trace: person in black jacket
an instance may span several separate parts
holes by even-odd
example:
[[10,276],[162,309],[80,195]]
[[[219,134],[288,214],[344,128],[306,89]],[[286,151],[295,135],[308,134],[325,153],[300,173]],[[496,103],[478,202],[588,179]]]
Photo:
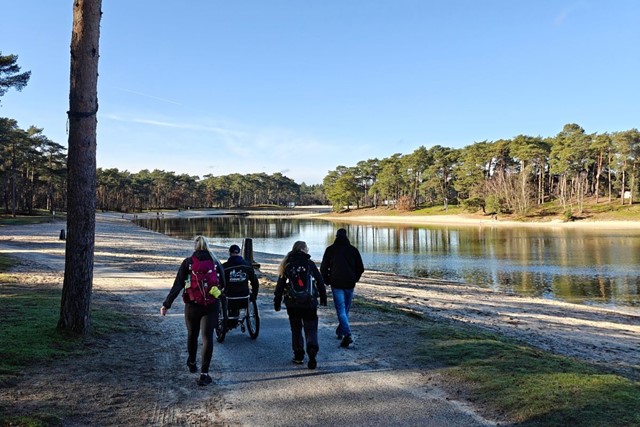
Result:
[[233,267],[242,267],[242,271],[246,271],[247,275],[246,279],[251,286],[251,296],[252,300],[256,300],[259,290],[259,282],[254,269],[250,262],[244,259],[240,254],[241,251],[239,245],[234,244],[229,247],[229,257],[227,261],[222,264],[225,270],[231,269]]
[[[229,247],[229,257],[227,261],[222,264],[224,269],[227,288],[224,293],[228,296],[234,297],[247,296],[249,285],[251,286],[250,295],[251,301],[256,301],[259,290],[259,282],[253,266],[240,255],[241,250],[238,245],[234,244]],[[241,306],[237,301],[227,300],[229,317],[238,318]],[[229,327],[232,328],[237,326],[239,320],[229,319]]]
[[[201,373],[197,381],[198,385],[204,386],[211,383],[212,379],[209,375],[209,369],[213,351],[213,334],[217,324],[220,305],[217,295],[220,288],[224,288],[225,281],[223,268],[220,262],[210,250],[206,238],[198,235],[195,239],[195,249],[192,256],[183,260],[178,271],[172,287],[161,308],[161,315],[164,316],[182,290],[185,306],[184,313],[187,330],[187,344],[188,354],[187,365],[191,373],[196,373],[198,369],[196,361],[198,342],[198,336],[201,332],[202,343],[201,365]],[[215,283],[205,289],[204,295],[198,295],[198,302],[192,299],[192,295],[186,289],[191,288],[193,283],[191,279],[193,275],[192,266],[195,262],[202,262],[213,261],[216,279],[210,280]]]
[[353,342],[349,319],[349,313],[354,293],[354,288],[364,271],[364,267],[360,253],[357,248],[351,245],[344,227],[337,230],[335,242],[326,249],[321,264],[320,270],[326,284],[331,287],[333,299],[339,323],[336,332],[337,337],[342,340],[340,346],[346,348]]
[[[321,305],[326,306],[327,302],[326,288],[322,276],[314,262],[309,257],[307,244],[302,241],[296,241],[291,249],[281,262],[278,269],[279,275],[274,294],[274,308],[276,312],[280,311],[283,297],[289,319],[292,336],[293,363],[302,364],[305,356],[305,341],[302,334],[303,329],[306,340],[306,352],[308,356],[308,369],[315,369],[317,365],[316,357],[319,350],[318,335],[318,321],[317,308],[319,295]],[[301,287],[311,287],[311,294],[307,297],[297,297],[290,289],[298,283],[299,278]],[[292,277],[291,269],[301,272],[306,272],[296,277]]]

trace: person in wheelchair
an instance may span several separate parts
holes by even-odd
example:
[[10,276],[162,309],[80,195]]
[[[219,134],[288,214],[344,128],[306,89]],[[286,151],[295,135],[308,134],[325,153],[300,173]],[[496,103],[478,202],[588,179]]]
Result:
[[[229,257],[227,261],[223,263],[225,274],[226,283],[225,294],[227,296],[228,308],[228,326],[231,328],[237,327],[240,310],[247,304],[247,300],[234,300],[233,297],[241,297],[249,295],[251,301],[256,300],[259,289],[259,282],[252,265],[240,255],[241,250],[238,245],[234,244],[229,247]],[[250,284],[251,290],[248,289]]]

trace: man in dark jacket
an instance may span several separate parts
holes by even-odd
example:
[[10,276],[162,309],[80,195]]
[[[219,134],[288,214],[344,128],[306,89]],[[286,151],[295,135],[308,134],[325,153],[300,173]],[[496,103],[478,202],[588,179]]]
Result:
[[[230,282],[236,282],[241,281],[243,285],[251,284],[251,296],[252,300],[256,300],[259,289],[259,282],[253,266],[240,255],[241,250],[238,245],[232,244],[229,249],[229,257],[227,261],[223,263],[227,285],[231,287]],[[233,278],[229,276],[233,274]]]
[[353,342],[349,320],[349,311],[353,299],[354,289],[364,271],[364,267],[360,253],[357,248],[351,245],[344,228],[340,228],[336,234],[336,238],[333,244],[326,248],[321,264],[320,270],[326,284],[331,286],[332,295],[339,323],[336,332],[338,339],[342,339],[340,346],[346,348]]
[[[227,297],[245,297],[249,293],[251,301],[256,301],[259,289],[259,282],[253,266],[240,255],[241,250],[238,245],[234,244],[229,247],[229,258],[223,265],[227,287],[225,293]],[[229,299],[227,305],[229,319],[228,324],[229,329],[238,326],[238,317],[240,313],[240,308],[246,306],[245,300],[237,300]],[[249,292],[249,285],[252,287]]]

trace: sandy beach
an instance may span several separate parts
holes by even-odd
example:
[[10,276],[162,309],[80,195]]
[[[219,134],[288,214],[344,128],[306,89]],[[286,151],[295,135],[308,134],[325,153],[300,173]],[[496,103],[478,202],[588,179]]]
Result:
[[323,214],[316,217],[329,220],[336,220],[348,222],[381,223],[406,224],[417,225],[441,225],[464,226],[493,227],[539,227],[587,229],[596,227],[602,229],[640,229],[640,221],[604,221],[587,219],[572,221],[553,220],[536,222],[532,221],[517,221],[505,219],[493,219],[490,217],[478,215],[431,215],[427,216],[407,215],[357,215],[351,216],[347,215]]
[[[205,210],[199,209],[162,212],[163,218],[186,218],[228,214],[265,217],[276,217],[289,216],[301,218],[315,218],[330,221],[367,223],[374,224],[438,225],[480,227],[518,227],[572,229],[600,229],[623,230],[627,229],[640,230],[640,220],[601,220],[589,218],[566,221],[556,218],[545,221],[518,221],[506,217],[477,214],[433,215],[414,215],[391,212],[384,210],[377,210],[377,215],[375,209],[355,210],[344,213],[333,213],[330,206],[302,206],[287,210],[248,210],[236,209],[232,210],[216,209]],[[136,215],[140,218],[155,218],[159,214],[155,212],[148,212]],[[130,219],[132,215],[126,213],[125,218]],[[115,217],[120,214],[108,214]]]

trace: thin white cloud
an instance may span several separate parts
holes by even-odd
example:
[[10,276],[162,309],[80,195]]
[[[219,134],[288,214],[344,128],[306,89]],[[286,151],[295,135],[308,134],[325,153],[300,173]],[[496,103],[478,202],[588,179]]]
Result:
[[179,122],[168,120],[130,117],[114,114],[105,114],[101,117],[123,123],[130,123],[169,128],[216,134],[224,142],[232,145],[237,153],[254,154],[258,151],[280,155],[284,155],[288,153],[309,151],[314,152],[321,150],[325,152],[334,152],[341,148],[337,145],[321,141],[312,136],[302,135],[290,130],[273,128],[254,130],[242,130],[190,122]]
[[[126,135],[130,138],[142,138],[153,141],[157,149],[152,157],[147,152],[142,160],[136,160],[136,167],[152,169],[158,167],[178,171],[178,165],[189,164],[189,169],[179,171],[201,176],[206,174],[221,175],[232,173],[253,173],[261,171],[271,174],[279,171],[284,175],[301,182],[320,182],[325,174],[339,163],[334,159],[342,159],[342,163],[355,164],[358,159],[352,158],[366,148],[365,146],[321,140],[314,136],[282,128],[269,128],[253,129],[241,126],[220,126],[213,123],[214,119],[195,119],[187,122],[155,117],[151,118],[130,116],[125,114],[104,114],[101,118],[120,123],[121,127],[129,125],[141,125],[139,129],[120,129],[118,133]],[[190,152],[207,153],[200,156],[184,158],[185,146],[190,147]],[[170,160],[162,152],[171,152]],[[215,163],[211,164],[211,158],[217,159]],[[346,145],[351,148],[345,153]],[[150,161],[151,165],[142,165]],[[168,130],[176,130],[177,134]]]
[[553,22],[555,26],[559,27],[563,25],[567,21],[569,17],[579,10],[589,8],[590,5],[589,2],[584,1],[580,1],[571,4],[561,9],[559,13],[555,17]]
[[139,92],[128,89],[122,88],[118,88],[118,90],[129,93],[148,98],[156,100],[167,103],[170,103],[176,105],[182,105],[181,103],[171,100]]
[[129,123],[144,124],[154,126],[206,132],[216,133],[236,137],[242,137],[248,135],[245,133],[240,131],[214,126],[208,126],[199,124],[175,122],[152,119],[123,117],[118,115],[110,114],[106,114],[102,117],[119,122]]

